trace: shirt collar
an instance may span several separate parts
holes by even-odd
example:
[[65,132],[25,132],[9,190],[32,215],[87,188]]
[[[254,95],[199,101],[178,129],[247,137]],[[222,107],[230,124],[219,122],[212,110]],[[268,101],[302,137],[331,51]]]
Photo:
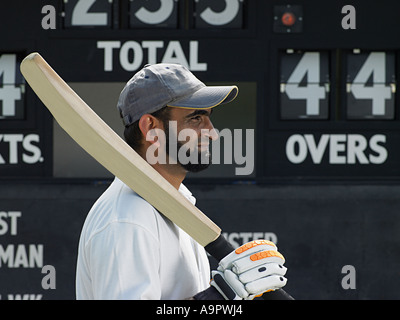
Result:
[[183,196],[185,196],[194,206],[196,202],[196,199],[192,194],[188,188],[182,183],[181,184],[178,190]]

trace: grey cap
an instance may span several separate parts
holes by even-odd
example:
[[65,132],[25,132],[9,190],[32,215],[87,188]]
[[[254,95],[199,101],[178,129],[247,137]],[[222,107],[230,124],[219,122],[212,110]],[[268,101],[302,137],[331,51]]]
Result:
[[128,126],[140,119],[141,116],[148,113],[152,113],[166,106],[193,109],[206,109],[214,107],[220,104],[228,103],[235,99],[238,93],[238,86],[207,86],[199,80],[184,66],[177,64],[155,64],[153,65],[147,65],[139,71],[127,82],[120,95],[117,106],[125,126]]

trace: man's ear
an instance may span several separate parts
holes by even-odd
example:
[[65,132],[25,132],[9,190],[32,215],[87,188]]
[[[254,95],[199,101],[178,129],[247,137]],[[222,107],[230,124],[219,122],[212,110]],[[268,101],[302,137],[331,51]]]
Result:
[[139,128],[142,134],[146,141],[150,142],[151,144],[155,143],[159,139],[156,139],[158,130],[155,129],[163,129],[163,126],[161,121],[155,117],[149,114],[145,114],[140,118],[139,123]]

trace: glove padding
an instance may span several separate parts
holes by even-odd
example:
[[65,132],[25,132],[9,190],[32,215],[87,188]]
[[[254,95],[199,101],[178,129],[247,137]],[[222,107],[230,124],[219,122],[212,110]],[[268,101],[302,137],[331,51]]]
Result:
[[274,243],[266,240],[256,240],[245,244],[234,251],[221,260],[216,271],[212,271],[212,278],[211,285],[217,289],[225,299],[230,300],[242,300],[240,299],[250,300],[266,292],[279,289],[286,285],[287,280],[284,276],[287,270],[283,265],[285,261],[284,257],[278,251]]

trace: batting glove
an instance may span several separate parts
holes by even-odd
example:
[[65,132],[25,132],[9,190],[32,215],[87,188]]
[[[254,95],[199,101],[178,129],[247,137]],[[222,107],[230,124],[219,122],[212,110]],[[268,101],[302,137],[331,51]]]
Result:
[[278,251],[274,243],[266,240],[256,240],[245,244],[234,251],[221,260],[217,269],[212,272],[212,278],[211,285],[215,287],[226,300],[250,300],[267,292],[279,289],[286,285],[287,279],[283,276],[286,274],[287,268],[283,266],[285,259]]

